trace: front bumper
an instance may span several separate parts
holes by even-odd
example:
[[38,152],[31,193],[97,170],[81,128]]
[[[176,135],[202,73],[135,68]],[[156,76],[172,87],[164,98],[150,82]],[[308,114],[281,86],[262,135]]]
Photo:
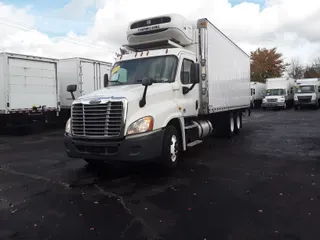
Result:
[[261,106],[264,107],[284,107],[286,102],[264,102],[266,103],[262,103]]
[[65,134],[64,139],[65,148],[68,156],[72,158],[78,158],[94,160],[98,160],[110,162],[129,161],[142,161],[156,158],[161,155],[162,147],[163,142],[164,130],[158,130],[150,133],[127,137],[123,139],[114,140],[106,139],[81,138],[73,137],[69,135]]
[[295,105],[300,106],[315,105],[317,104],[317,100],[306,101],[302,101],[296,100],[294,102]]

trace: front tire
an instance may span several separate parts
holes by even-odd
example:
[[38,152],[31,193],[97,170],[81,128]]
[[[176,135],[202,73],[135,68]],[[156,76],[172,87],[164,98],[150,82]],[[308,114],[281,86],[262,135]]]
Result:
[[161,158],[163,168],[170,170],[173,169],[177,166],[180,159],[181,149],[181,138],[179,133],[175,127],[171,125],[167,126],[165,131],[164,133],[163,146]]

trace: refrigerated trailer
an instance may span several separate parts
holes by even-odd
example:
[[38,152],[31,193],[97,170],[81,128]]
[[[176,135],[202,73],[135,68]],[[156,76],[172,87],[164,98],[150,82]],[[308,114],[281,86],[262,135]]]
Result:
[[[176,166],[180,159],[180,153],[202,142],[204,138],[216,132],[229,137],[239,133],[242,126],[242,119],[245,112],[250,109],[250,57],[207,19],[201,19],[190,22],[178,14],[170,14],[136,21],[130,23],[127,32],[128,44],[123,46],[134,53],[123,55],[117,58],[110,75],[105,75],[104,80],[109,83],[107,87],[80,97],[72,103],[71,117],[66,124],[64,142],[68,156],[74,158],[81,158],[89,163],[126,161],[133,162],[155,159],[165,167],[172,168]],[[69,91],[75,90],[70,86]]]
[[57,78],[57,60],[55,59],[4,52],[0,54],[0,126],[11,124],[30,124],[37,120],[47,122],[55,119],[59,114],[60,107],[59,102],[59,84]]
[[91,59],[76,57],[73,58],[59,59],[58,64],[58,76],[60,87],[61,114],[61,118],[66,118],[66,121],[70,116],[70,109],[73,99],[69,92],[67,92],[67,85],[75,85],[77,89],[74,93],[74,97],[77,98],[79,97],[100,89],[104,87],[103,78],[104,74],[110,74],[112,63]]

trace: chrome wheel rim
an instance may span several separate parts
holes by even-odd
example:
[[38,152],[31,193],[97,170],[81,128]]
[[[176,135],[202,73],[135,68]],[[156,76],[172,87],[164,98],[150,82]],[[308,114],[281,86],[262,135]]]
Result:
[[234,118],[232,117],[230,117],[230,132],[233,133],[234,131]]
[[241,116],[237,115],[237,121],[236,119],[237,129],[240,129],[241,122],[240,121],[240,117]]
[[171,160],[173,163],[176,162],[178,154],[178,141],[176,136],[174,135],[172,135],[171,139],[170,152],[170,156]]

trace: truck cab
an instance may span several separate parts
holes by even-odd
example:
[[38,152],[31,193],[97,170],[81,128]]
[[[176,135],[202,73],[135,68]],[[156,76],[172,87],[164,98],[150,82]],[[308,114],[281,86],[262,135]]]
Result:
[[296,80],[295,84],[294,103],[295,110],[299,109],[302,106],[313,106],[318,109],[319,105],[320,83],[320,79],[316,78],[308,78],[306,79],[300,79]]
[[[196,54],[169,40],[162,40],[161,35],[153,36],[138,34],[147,30],[139,28],[131,29],[137,23],[131,23],[127,32],[129,44],[125,46],[134,52],[118,57],[109,74],[105,76],[105,88],[78,98],[72,104],[71,116],[66,125],[65,144],[67,152],[70,157],[83,158],[90,163],[107,159],[111,161],[136,161],[163,157],[173,166],[177,154],[181,148],[186,148],[186,143],[183,144],[181,136],[184,132],[185,118],[190,117],[197,117],[199,108],[199,66],[196,62]],[[187,35],[183,28],[188,28],[189,24],[184,24],[184,20],[174,15],[170,17],[176,21],[170,24],[180,25],[175,28],[171,27],[170,31],[180,43],[189,44],[194,35],[190,30]]]

